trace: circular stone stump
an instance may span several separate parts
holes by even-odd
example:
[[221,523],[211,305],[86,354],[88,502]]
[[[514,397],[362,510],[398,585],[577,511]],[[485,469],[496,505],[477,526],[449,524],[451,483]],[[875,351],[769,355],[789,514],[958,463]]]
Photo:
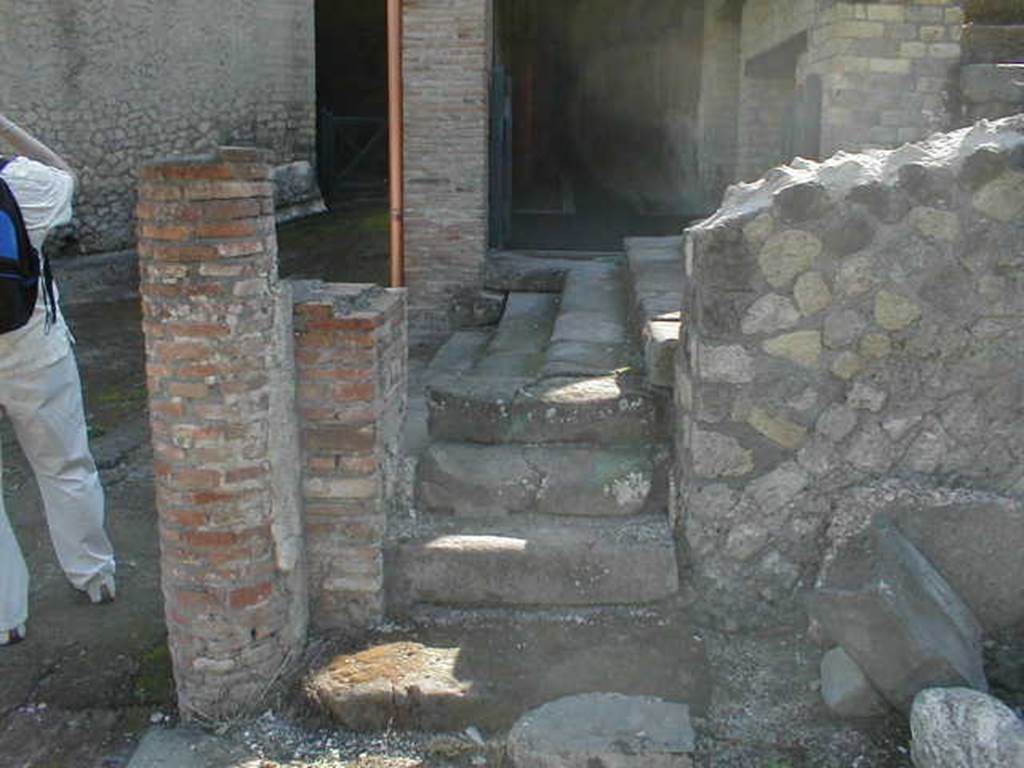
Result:
[[524,715],[515,725],[508,737],[508,750],[513,768],[592,768],[599,765],[603,768],[691,768],[695,742],[688,705],[666,702],[660,699],[612,694],[586,694],[565,698],[546,704]]

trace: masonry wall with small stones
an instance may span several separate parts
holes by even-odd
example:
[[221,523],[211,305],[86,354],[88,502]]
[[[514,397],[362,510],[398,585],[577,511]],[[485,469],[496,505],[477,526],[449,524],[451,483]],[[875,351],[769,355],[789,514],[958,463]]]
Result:
[[19,0],[5,3],[0,34],[0,99],[4,111],[66,156],[79,173],[82,185],[76,202],[75,235],[82,252],[128,249],[134,242],[135,171],[143,162],[162,156],[208,150],[222,143],[252,143],[272,149],[273,162],[314,161],[316,100],[313,0],[205,0],[116,2],[112,0],[79,3],[60,0]]
[[783,110],[788,109],[796,88],[812,74],[822,77],[820,157],[828,156],[841,149],[857,150],[869,147],[893,147],[955,126],[959,115],[959,73],[964,15],[956,0],[882,0],[878,2],[833,2],[829,0],[791,0],[783,3],[766,0],[750,0],[744,4],[740,24],[740,54],[742,66],[806,33],[806,50],[794,60],[792,79],[786,74],[768,78],[756,66],[742,73],[738,94],[740,109],[738,117],[739,144],[736,179],[754,179],[777,163],[787,161],[782,133]]
[[315,626],[359,633],[383,613],[382,545],[385,514],[396,495],[397,440],[405,407],[405,292],[372,287],[283,282],[278,279],[273,190],[266,152],[222,147],[214,156],[157,163],[143,167],[138,208],[141,285],[165,612],[180,708],[185,717],[222,718],[259,706],[261,696],[301,653],[311,618]]
[[1024,120],[1021,116],[936,137],[926,143],[835,157],[821,164],[804,161],[771,172],[757,184],[734,187],[715,216],[686,233],[688,336],[677,361],[679,512],[682,537],[703,606],[727,626],[786,622],[801,617],[800,592],[814,583],[840,502],[852,488],[895,477],[1021,497],[1024,492],[1024,420],[1020,408],[1024,369]]
[[491,37],[491,0],[408,0],[403,4],[405,113],[405,253],[411,327],[418,341],[440,340],[449,330],[447,311],[453,297],[480,289],[481,269],[488,244],[488,188],[489,88]]

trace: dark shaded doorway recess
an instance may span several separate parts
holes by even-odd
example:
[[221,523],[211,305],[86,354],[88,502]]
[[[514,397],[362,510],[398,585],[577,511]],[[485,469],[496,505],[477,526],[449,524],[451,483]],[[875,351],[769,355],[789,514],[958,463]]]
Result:
[[318,127],[318,170],[322,192],[331,208],[365,198],[386,200],[388,175],[387,76],[387,21],[385,0],[315,0],[316,24]]
[[316,79],[318,110],[317,170],[320,187],[329,210],[323,214],[291,222],[279,227],[280,270],[283,277],[317,278],[338,282],[389,284],[388,201],[387,0],[316,0]]
[[491,217],[492,246],[504,248],[618,250],[623,236],[677,234],[689,220],[705,213],[698,176],[695,137],[699,94],[703,3],[693,0],[496,0],[492,98]]

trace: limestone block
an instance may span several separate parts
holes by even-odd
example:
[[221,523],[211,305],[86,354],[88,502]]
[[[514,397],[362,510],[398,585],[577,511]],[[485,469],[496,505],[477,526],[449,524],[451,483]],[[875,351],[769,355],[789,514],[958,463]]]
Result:
[[794,295],[801,312],[805,316],[810,316],[827,308],[832,302],[832,294],[826,282],[820,273],[811,271],[804,274],[798,278],[794,287]]
[[995,698],[973,690],[962,688],[932,688],[920,692],[914,700],[910,721],[912,737],[912,758],[917,768],[960,768],[965,765],[974,768],[1006,768],[1024,766],[1024,723],[1011,709]]
[[921,315],[921,309],[914,301],[906,297],[887,290],[880,290],[876,297],[875,306],[875,321],[882,327],[890,331],[898,331],[907,328],[919,319]]
[[764,341],[763,348],[768,354],[787,359],[806,368],[815,369],[819,367],[822,350],[822,342],[821,333],[817,331],[799,331]]
[[800,314],[789,298],[775,294],[769,294],[759,299],[751,306],[743,320],[741,328],[744,334],[749,335],[767,333],[774,333],[794,327],[800,321]]
[[801,274],[811,269],[822,250],[822,242],[810,233],[799,230],[785,230],[769,237],[759,255],[759,263],[766,280],[775,288],[786,288]]
[[[809,598],[809,610],[829,636],[844,648],[888,702],[908,713],[915,696],[926,687],[962,685],[988,691],[982,663],[981,628],[971,611],[922,554],[885,518],[877,519],[872,530],[873,551],[869,556],[859,551],[848,570],[839,569]],[[859,561],[860,557],[870,558],[869,566]]]
[[1003,174],[980,189],[975,195],[973,201],[973,207],[983,214],[995,220],[1007,223],[1017,220],[1024,214],[1024,173],[1008,172]]
[[717,383],[743,384],[752,382],[754,378],[754,363],[753,359],[744,347],[738,345],[722,346],[712,346],[700,345],[698,353],[700,376],[707,381]]
[[694,429],[692,437],[691,449],[694,471],[698,476],[708,478],[731,477],[739,477],[749,474],[754,468],[752,452],[741,445],[735,438],[720,433]]
[[947,242],[953,242],[959,237],[960,231],[959,219],[955,213],[928,207],[921,206],[913,209],[909,215],[909,220],[912,226],[921,234],[932,239]]
[[846,718],[860,718],[884,715],[889,709],[888,704],[871,683],[857,664],[840,646],[826,653],[821,662],[821,690],[823,699],[827,707],[836,715]]
[[557,700],[527,713],[516,723],[508,737],[508,753],[514,768],[590,768],[599,765],[609,768],[690,768],[695,747],[695,734],[691,724],[688,706],[647,697],[634,697],[615,694],[591,693]]
[[777,416],[762,408],[756,407],[751,409],[746,421],[750,426],[773,442],[787,449],[794,450],[803,445],[807,438],[808,434],[805,428],[787,419]]

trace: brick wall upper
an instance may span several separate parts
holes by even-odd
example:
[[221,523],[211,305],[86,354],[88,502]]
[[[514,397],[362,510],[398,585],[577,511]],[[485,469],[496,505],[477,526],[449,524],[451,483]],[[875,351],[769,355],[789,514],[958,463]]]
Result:
[[147,160],[162,156],[204,151],[223,143],[253,143],[272,149],[273,161],[313,160],[315,141],[314,0],[182,0],[174,3],[163,0],[67,2],[60,0],[20,0],[5,4],[0,32],[0,100],[5,112],[64,154],[79,172],[82,184],[76,207],[77,234],[82,249],[88,252],[126,248],[133,242],[134,170]]
[[405,0],[404,11],[406,276],[409,289],[409,315],[413,334],[419,339],[442,336],[448,329],[447,312],[451,297],[460,291],[477,289],[488,240],[488,83],[490,67],[490,0]]

